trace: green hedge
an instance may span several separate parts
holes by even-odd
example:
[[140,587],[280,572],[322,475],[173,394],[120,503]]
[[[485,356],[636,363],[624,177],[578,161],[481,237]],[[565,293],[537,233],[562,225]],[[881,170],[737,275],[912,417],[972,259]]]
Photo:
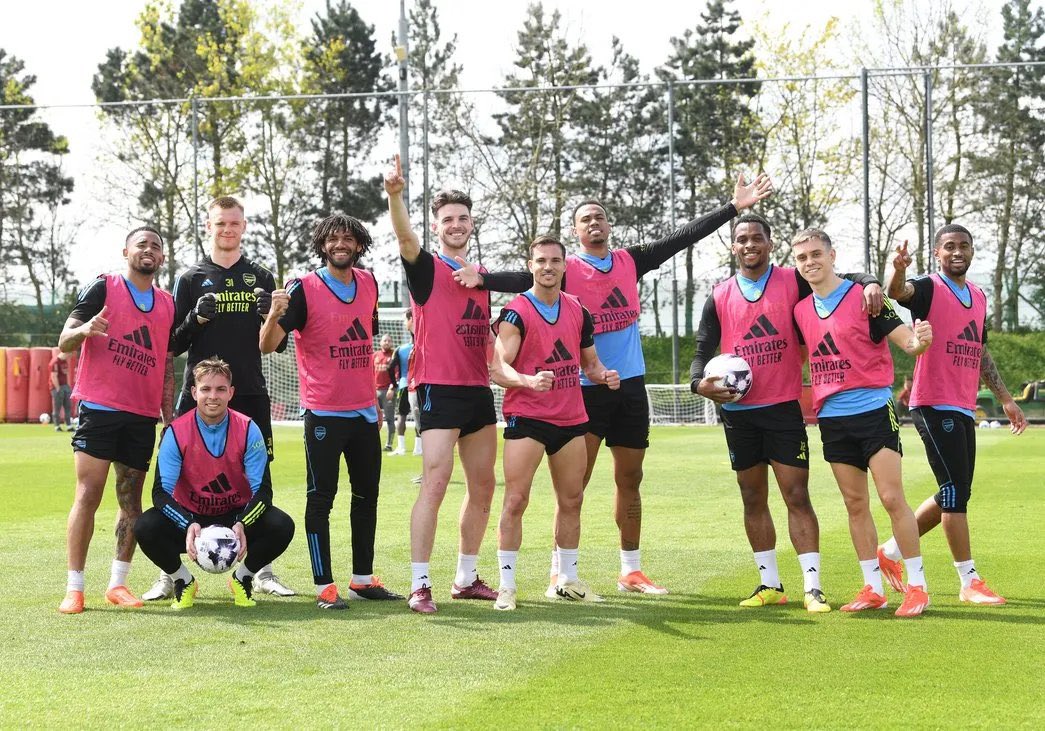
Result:
[[[1045,378],[1045,332],[1015,334],[990,332],[988,336],[988,347],[1007,386],[1013,391],[1023,382]],[[647,373],[646,380],[650,383],[672,383],[672,366],[671,337],[642,337]],[[679,337],[680,354],[679,363],[681,383],[688,383],[688,373],[694,350],[694,339]],[[897,388],[902,386],[904,374],[913,373],[913,359],[902,351],[892,347]]]

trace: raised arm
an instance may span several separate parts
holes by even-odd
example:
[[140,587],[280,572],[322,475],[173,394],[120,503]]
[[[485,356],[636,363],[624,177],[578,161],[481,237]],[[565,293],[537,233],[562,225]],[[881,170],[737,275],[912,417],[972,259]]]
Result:
[[688,222],[663,238],[648,244],[633,246],[626,249],[636,262],[637,276],[641,277],[646,273],[655,269],[673,256],[709,235],[736,216],[741,211],[770,196],[773,190],[772,182],[766,173],[760,173],[753,183],[747,184],[742,173],[738,176],[733,198],[729,203],[705,215]]
[[886,282],[886,294],[898,303],[907,303],[912,299],[915,293],[914,285],[907,281],[906,274],[907,267],[912,263],[912,258],[908,251],[908,243],[906,239],[901,246],[897,246],[892,261],[892,267],[887,267]]
[[401,257],[407,262],[413,264],[417,259],[421,250],[420,241],[412,229],[406,204],[403,199],[403,193],[406,183],[403,173],[400,157],[397,153],[394,157],[394,168],[385,174],[384,181],[384,186],[388,199],[389,210],[393,228],[399,243]]

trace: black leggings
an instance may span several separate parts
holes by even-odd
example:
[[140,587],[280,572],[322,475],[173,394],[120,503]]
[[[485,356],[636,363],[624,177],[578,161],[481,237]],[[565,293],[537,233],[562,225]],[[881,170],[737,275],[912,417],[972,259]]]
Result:
[[[185,553],[186,531],[179,528],[157,508],[153,507],[143,513],[135,523],[134,534],[143,553],[167,574],[174,574],[182,564],[181,555]],[[289,546],[295,531],[294,521],[288,514],[270,505],[256,521],[244,529],[248,551],[244,561],[245,568],[254,573],[280,556]],[[209,517],[200,516],[199,521],[202,527],[217,524],[231,527],[235,521],[235,514],[225,514]]]
[[341,458],[346,462],[351,488],[350,518],[353,574],[370,575],[373,570],[374,550],[381,465],[381,449],[378,424],[371,424],[361,417],[350,418],[318,416],[307,410],[304,417],[304,436],[306,455],[306,496],[305,529],[315,584],[334,583],[330,555],[330,513],[337,493]]

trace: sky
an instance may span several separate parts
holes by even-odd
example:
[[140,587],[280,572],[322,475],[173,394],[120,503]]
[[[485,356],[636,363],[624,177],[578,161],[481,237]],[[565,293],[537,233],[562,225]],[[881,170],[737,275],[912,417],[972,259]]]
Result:
[[[111,47],[133,48],[139,40],[135,21],[146,0],[106,0],[100,4],[78,0],[45,0],[36,3],[0,0],[0,47],[25,61],[27,70],[38,78],[31,92],[39,105],[91,104],[94,100],[90,87],[92,75]],[[609,63],[610,37],[620,36],[627,51],[639,58],[644,71],[650,72],[668,57],[670,38],[697,24],[704,5],[700,2],[672,0],[543,0],[544,8],[560,10],[568,37],[587,44],[597,65]],[[526,15],[529,0],[437,0],[444,35],[458,34],[458,59],[463,65],[462,88],[488,88],[499,83],[512,66],[517,33]],[[739,0],[733,4],[747,20],[756,18],[772,27],[787,22],[798,28],[806,24],[819,28],[834,14],[854,30],[870,15],[870,0],[854,0],[848,3],[819,0],[791,1]],[[82,241],[74,253],[72,270],[82,281],[104,268],[115,269],[121,265],[119,249],[110,243],[118,228],[91,224],[89,211],[80,230]],[[77,151],[90,150],[100,142],[91,135],[94,111],[86,108],[45,112],[57,131],[69,137],[73,151],[68,170],[80,180],[98,174],[91,168],[92,154]],[[374,25],[380,50],[391,51],[391,36],[398,24],[399,3],[394,0],[352,0],[363,19]],[[325,1],[301,0],[298,21],[304,31],[310,18],[323,9]],[[1000,0],[976,4],[996,8]],[[95,178],[93,184],[105,184]]]

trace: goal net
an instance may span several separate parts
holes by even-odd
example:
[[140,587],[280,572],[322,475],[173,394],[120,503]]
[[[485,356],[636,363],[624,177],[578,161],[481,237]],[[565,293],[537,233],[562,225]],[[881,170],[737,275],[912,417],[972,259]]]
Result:
[[[714,404],[701,396],[691,393],[688,385],[646,384],[646,390],[652,425],[689,424],[716,424],[717,420]],[[298,422],[302,421],[298,385],[298,371],[294,351],[294,343],[292,335],[284,352],[262,356],[262,366],[270,397],[273,422]],[[379,314],[379,328],[374,346],[376,350],[380,338],[386,334],[390,336],[395,348],[408,341],[409,335],[405,328],[404,319],[405,308],[381,307]],[[503,422],[502,412],[504,389],[494,384],[492,387],[499,421]]]

